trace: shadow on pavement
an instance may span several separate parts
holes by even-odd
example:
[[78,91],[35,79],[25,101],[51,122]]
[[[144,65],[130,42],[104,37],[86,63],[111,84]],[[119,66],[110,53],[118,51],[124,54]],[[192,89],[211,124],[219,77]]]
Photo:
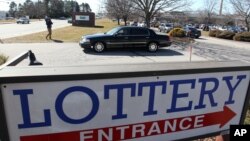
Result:
[[63,41],[62,40],[52,39],[53,42],[59,43],[63,43]]
[[104,28],[104,26],[101,26],[95,25],[94,28]]
[[104,28],[104,26],[94,25],[96,26],[85,26],[79,25],[75,25],[73,26],[83,27],[96,28]]
[[208,39],[202,38],[198,38],[195,40],[206,40]]
[[117,48],[115,49],[108,49],[101,53],[97,53],[93,51],[95,50],[89,49],[83,49],[83,52],[87,54],[102,56],[177,56],[184,55],[181,53],[173,50],[167,49],[160,49],[156,52],[149,52],[144,48],[138,48],[134,49],[128,48]]

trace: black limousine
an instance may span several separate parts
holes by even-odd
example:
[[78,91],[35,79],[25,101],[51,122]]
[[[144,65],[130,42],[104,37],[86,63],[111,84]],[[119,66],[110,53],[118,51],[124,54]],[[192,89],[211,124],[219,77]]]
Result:
[[91,48],[95,51],[98,52],[102,52],[107,48],[113,48],[132,47],[145,47],[151,52],[155,52],[157,51],[159,47],[166,47],[171,45],[171,42],[169,36],[165,35],[160,35],[156,34],[153,30],[147,28],[139,27],[124,26],[120,27],[117,27],[105,33],[100,34],[88,35],[82,37],[79,44],[83,48]]

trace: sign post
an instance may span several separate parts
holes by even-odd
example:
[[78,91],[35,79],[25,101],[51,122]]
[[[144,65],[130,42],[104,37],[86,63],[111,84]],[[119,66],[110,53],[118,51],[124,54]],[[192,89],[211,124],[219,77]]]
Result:
[[249,98],[249,92],[250,68],[247,63],[239,62],[208,62],[203,65],[199,62],[191,63],[186,67],[185,63],[157,64],[144,64],[113,66],[65,67],[51,68],[44,68],[40,67],[34,68],[4,68],[0,73],[0,87],[5,119],[3,119],[7,127],[3,133],[7,133],[10,141],[84,141],[95,140],[99,141],[122,140],[132,140],[147,141],[156,140],[160,141],[171,140],[187,140],[214,135],[218,135],[222,132],[229,130],[231,124],[242,124],[246,111]]

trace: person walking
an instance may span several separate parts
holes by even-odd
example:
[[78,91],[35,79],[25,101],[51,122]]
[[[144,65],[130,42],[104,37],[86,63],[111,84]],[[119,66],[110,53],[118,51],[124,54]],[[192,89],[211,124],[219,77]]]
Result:
[[51,39],[52,31],[52,27],[53,21],[52,23],[51,18],[46,16],[45,18],[46,26],[47,24],[48,33],[46,37],[47,40],[48,38]]

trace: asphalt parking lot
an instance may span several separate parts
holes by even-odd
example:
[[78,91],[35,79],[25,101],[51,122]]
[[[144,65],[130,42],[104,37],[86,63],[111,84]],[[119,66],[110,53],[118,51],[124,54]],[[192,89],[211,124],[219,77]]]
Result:
[[[20,44],[0,44],[0,52],[5,54],[5,55],[9,56],[9,61],[13,58],[26,51],[31,50],[34,52],[37,59],[39,61],[45,66],[67,66],[90,65],[94,65],[117,64],[140,63],[173,62],[190,62],[190,53],[188,49],[180,51],[173,50],[174,46],[159,49],[157,53],[151,53],[142,48],[143,49],[116,49],[108,50],[102,53],[95,53],[94,51],[88,50],[86,51],[79,47],[78,43],[42,43],[24,44],[18,43]],[[206,59],[192,54],[192,61],[206,61]],[[17,65],[19,66],[28,66],[30,60],[26,59]]]

